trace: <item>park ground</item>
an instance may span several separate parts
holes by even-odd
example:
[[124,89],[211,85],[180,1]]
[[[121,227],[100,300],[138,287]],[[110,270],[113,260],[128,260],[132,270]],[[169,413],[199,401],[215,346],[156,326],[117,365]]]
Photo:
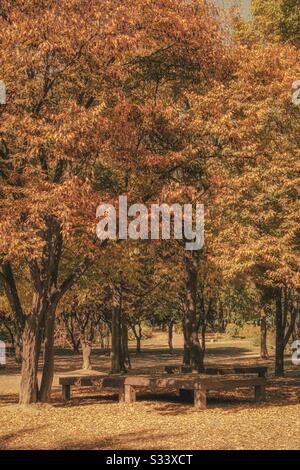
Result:
[[[228,450],[245,449],[300,449],[300,367],[291,366],[291,357],[286,357],[286,378],[275,379],[273,373],[273,358],[266,362],[260,362],[258,348],[246,339],[229,340],[223,337],[207,345],[207,364],[216,365],[241,364],[267,364],[270,368],[266,403],[253,403],[253,391],[221,393],[212,393],[205,411],[196,410],[190,403],[183,403],[175,394],[141,395],[134,404],[119,404],[113,391],[100,391],[95,388],[74,388],[72,400],[68,404],[63,404],[57,377],[61,374],[80,369],[81,357],[66,350],[57,351],[52,403],[43,405],[18,406],[19,369],[10,358],[6,368],[0,371],[0,449],[91,449],[114,450],[133,449],[164,450],[224,449]],[[174,353],[170,354],[165,346],[166,338],[162,333],[156,333],[153,337],[144,341],[142,354],[131,353],[133,373],[149,373],[162,370],[164,365],[180,364],[182,355],[181,335],[174,335]],[[93,370],[109,372],[109,357],[96,349],[93,355]]]

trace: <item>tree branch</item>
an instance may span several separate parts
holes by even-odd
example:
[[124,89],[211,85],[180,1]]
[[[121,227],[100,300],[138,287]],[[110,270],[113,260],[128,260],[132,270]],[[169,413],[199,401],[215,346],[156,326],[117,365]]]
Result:
[[60,300],[67,291],[75,284],[76,284],[83,274],[92,266],[93,262],[93,258],[86,256],[84,259],[78,266],[71,275],[66,278],[61,284],[59,288],[54,292],[53,296],[53,300],[56,301]]
[[3,280],[4,284],[4,288],[11,308],[17,324],[20,329],[24,328],[25,317],[22,308],[16,285],[14,275],[11,266],[9,262],[4,262],[2,265],[1,279]]

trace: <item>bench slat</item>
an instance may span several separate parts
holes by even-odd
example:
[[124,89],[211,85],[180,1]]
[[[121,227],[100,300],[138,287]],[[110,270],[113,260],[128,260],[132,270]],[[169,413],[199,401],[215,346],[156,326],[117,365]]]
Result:
[[[251,374],[258,374],[262,376],[266,375],[268,371],[268,366],[239,366],[237,367],[206,367],[203,373],[210,375],[218,375]],[[165,366],[165,372],[170,374],[177,371],[181,373],[192,373],[192,367],[188,366],[172,365],[170,366]]]
[[237,379],[220,378],[200,377],[197,373],[192,376],[178,376],[164,377],[142,376],[129,376],[125,378],[124,384],[136,387],[163,388],[194,389],[195,384],[204,384],[208,389],[213,388],[217,389],[222,388],[246,387],[251,386],[262,385],[266,383],[266,379],[262,377],[244,378],[244,377]]

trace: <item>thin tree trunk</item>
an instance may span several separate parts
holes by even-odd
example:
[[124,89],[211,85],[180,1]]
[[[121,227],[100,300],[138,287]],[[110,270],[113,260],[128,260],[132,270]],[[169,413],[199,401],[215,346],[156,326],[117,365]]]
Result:
[[141,337],[138,335],[136,335],[136,353],[141,353]]
[[275,367],[275,376],[279,377],[284,375],[284,330],[283,321],[282,298],[282,291],[279,287],[276,290],[276,300],[275,298],[276,306],[275,316],[276,332],[276,346]]
[[190,366],[191,362],[190,351],[188,343],[187,334],[186,322],[186,318],[185,313],[182,322],[183,333],[184,341],[184,346],[183,361],[183,365],[186,366]]
[[79,353],[80,343],[80,339],[77,339],[74,334],[70,335],[70,340],[72,347],[73,352],[74,354],[78,354]]
[[112,327],[111,350],[111,373],[121,373],[120,356],[121,352],[120,349],[121,344],[120,337],[121,333],[120,328],[120,312],[118,304],[114,304],[112,311]]
[[123,371],[126,371],[126,366],[131,369],[130,354],[129,356],[128,337],[128,328],[124,311],[122,312],[121,313],[121,367]]
[[104,350],[105,349],[104,338],[105,340],[104,329],[104,325],[102,324],[101,323],[99,327],[100,343],[100,348]]
[[173,352],[173,330],[174,322],[173,320],[169,323],[168,328],[168,344],[169,350],[172,354]]
[[108,329],[107,334],[105,338],[105,349],[109,350],[110,348],[110,332]]
[[140,323],[138,326],[138,331],[137,333],[136,327],[137,326],[132,323],[131,324],[131,328],[134,334],[136,341],[136,353],[141,353],[141,347],[142,333],[142,329]]
[[186,260],[186,266],[187,278],[186,287],[187,291],[186,296],[186,309],[187,315],[186,319],[187,333],[187,339],[191,357],[191,366],[200,372],[204,370],[204,351],[201,347],[199,340],[197,324],[196,310],[197,288],[197,268],[191,253],[190,255],[186,255],[185,262]]
[[269,359],[269,356],[267,346],[267,328],[266,315],[263,313],[261,316],[261,342],[260,355],[261,359]]
[[205,319],[201,329],[201,343],[203,351],[207,350],[206,349],[206,324]]
[[141,343],[143,335],[142,332],[142,328],[141,323],[138,324],[138,328],[139,344],[139,353],[141,353]]
[[13,348],[14,348],[14,355],[15,361],[18,365],[22,363],[22,335],[18,333],[14,333],[12,329],[18,329],[18,328],[15,324],[15,326],[11,325],[11,326],[4,322],[4,326],[7,330],[9,334],[11,343]]
[[21,364],[22,362],[22,341],[21,337],[16,336],[15,339],[14,343],[15,353],[15,360],[17,364]]
[[290,310],[290,323],[287,329],[284,333],[285,334],[284,339],[284,347],[285,349],[288,344],[289,340],[293,337],[293,333],[295,332],[296,326],[296,310],[292,307]]
[[80,340],[76,340],[78,341],[74,341],[72,344],[73,353],[76,354],[78,354],[80,351]]
[[224,311],[223,306],[221,302],[219,300],[219,308],[218,312],[219,324],[220,325],[219,328],[220,333],[225,333],[225,328]]

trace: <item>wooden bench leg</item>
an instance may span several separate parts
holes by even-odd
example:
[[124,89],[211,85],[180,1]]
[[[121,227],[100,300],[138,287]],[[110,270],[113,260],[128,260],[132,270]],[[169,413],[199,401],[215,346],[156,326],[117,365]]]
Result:
[[132,403],[136,401],[136,392],[135,388],[130,385],[125,385],[124,388],[124,402],[127,403]]
[[264,401],[265,399],[265,386],[263,385],[259,385],[255,386],[255,401],[257,402]]
[[62,392],[63,400],[66,402],[70,400],[71,396],[71,386],[69,385],[62,385]]
[[125,401],[125,397],[124,386],[123,386],[119,388],[118,397],[119,395],[119,402],[122,403]]
[[196,383],[194,390],[194,406],[197,408],[202,409],[206,409],[207,407],[207,396],[206,391],[207,393],[206,386],[204,385],[197,385]]

